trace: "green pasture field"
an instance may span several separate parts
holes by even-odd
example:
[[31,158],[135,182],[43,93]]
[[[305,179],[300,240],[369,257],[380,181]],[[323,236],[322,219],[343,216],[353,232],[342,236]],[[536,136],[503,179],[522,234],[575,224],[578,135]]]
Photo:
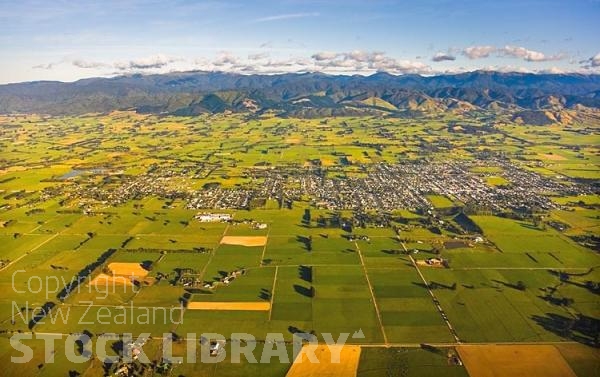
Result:
[[207,266],[204,276],[204,279],[208,281],[219,280],[223,275],[221,272],[227,273],[244,268],[257,267],[260,265],[264,247],[250,247],[231,245],[219,245]]
[[[21,342],[32,349],[34,358],[30,362],[26,363],[15,364],[11,362],[11,357],[20,357],[24,354],[11,347],[7,338],[3,337],[0,341],[0,361],[4,365],[14,367],[3,368],[2,374],[5,376],[51,376],[64,375],[65,371],[71,370],[83,374],[92,364],[92,360],[81,363],[72,363],[67,359],[65,351],[65,338],[55,339],[55,352],[51,362],[45,363],[45,340],[22,340]],[[115,355],[108,345],[106,349],[106,355]],[[73,353],[78,356],[78,351],[73,348]]]
[[212,301],[241,302],[270,301],[271,294],[263,295],[262,292],[271,292],[274,282],[275,268],[254,268],[247,270],[245,274],[239,277],[229,285],[220,285],[212,291],[214,293],[204,294],[196,294],[192,295],[191,301],[197,302]]
[[600,205],[600,196],[596,195],[579,195],[581,196],[576,196],[556,197],[552,199],[557,203],[565,205],[570,204],[578,204],[580,201],[587,205]]
[[400,343],[425,342],[449,342],[452,338],[440,315],[435,308],[426,290],[419,285],[423,283],[414,269],[405,268],[399,269],[368,268],[368,273],[372,283],[375,298],[378,304],[386,334],[390,342]]
[[[230,342],[224,346],[224,351],[227,356],[222,362],[215,364],[210,364],[198,362],[194,363],[183,363],[174,367],[173,372],[182,375],[197,375],[214,377],[219,376],[236,377],[240,377],[256,375],[271,376],[284,376],[293,360],[293,350],[291,346],[287,345],[281,345],[284,349],[284,353],[288,355],[284,360],[280,360],[278,356],[263,360],[265,362],[260,363],[263,352],[266,348],[268,353],[271,348],[278,349],[272,344],[257,343],[252,353],[257,363],[250,363],[243,354],[240,357],[240,362],[232,362],[229,356],[232,352]],[[173,355],[177,357],[187,357],[187,348],[183,345],[173,344]],[[198,345],[196,352],[196,359],[201,361],[200,348]]]
[[497,174],[501,173],[503,171],[501,167],[495,166],[477,166],[472,168],[469,170],[475,173],[480,173]]
[[556,347],[578,377],[579,376],[591,376],[598,372],[598,363],[600,363],[600,355],[596,349],[580,344],[559,344],[561,345],[556,345]]
[[490,177],[486,177],[486,183],[491,186],[505,186],[510,184],[510,181],[500,176],[488,176]]
[[466,370],[463,366],[449,365],[447,354],[449,350],[445,348],[440,348],[433,350],[426,350],[415,348],[362,348],[359,366],[357,373],[357,377],[363,377],[382,376],[399,374],[407,377],[442,376],[464,377],[468,376]]
[[258,229],[254,227],[250,224],[245,224],[232,224],[232,226],[228,227],[225,235],[230,236],[267,236],[269,233],[269,229]]
[[406,255],[401,254],[403,248],[398,240],[390,235],[391,236],[372,237],[368,243],[364,241],[357,241],[356,245],[360,250],[364,259],[364,263],[368,268],[383,267],[394,267],[399,269],[406,268],[410,261]]
[[446,208],[451,207],[453,206],[453,202],[451,200],[444,196],[440,195],[427,195],[427,198],[432,204],[435,208]]
[[377,319],[377,317],[363,271],[359,266],[329,267],[319,266],[313,268],[313,276],[315,292],[312,303],[313,321],[314,330],[318,333],[331,332],[336,340],[340,332],[353,333],[361,328],[365,336],[365,340],[359,339],[358,342],[380,342],[384,340]]
[[[423,268],[422,271],[429,283],[435,282],[442,287],[434,291],[449,319],[455,328],[461,340],[468,342],[518,342],[553,341],[562,339],[560,335],[545,330],[540,324],[548,323],[554,318],[569,318],[573,309],[554,305],[543,298],[545,291],[557,286],[560,282],[557,276],[552,274],[550,270],[519,270],[471,269],[451,270],[428,268]],[[595,295],[584,288],[561,285],[553,294],[554,298],[559,299],[564,297],[573,298],[583,307],[595,299]],[[514,286],[521,280],[526,288],[522,291]],[[599,273],[595,272],[585,278],[597,278]],[[581,273],[582,271],[566,270],[571,273]],[[582,313],[588,311],[581,311],[573,304],[574,309]],[[456,282],[456,288],[450,288]]]
[[576,245],[571,241],[550,228],[542,229],[529,222],[502,218],[491,216],[471,216],[474,222],[482,229],[484,234],[502,251],[507,253],[532,251],[537,252],[553,252],[569,254],[578,254],[582,252],[581,248]]
[[600,231],[600,225],[598,219],[598,215],[596,210],[577,207],[573,207],[569,211],[561,210],[556,210],[551,213],[551,218],[567,225],[568,227],[564,232],[565,234],[570,235],[593,234],[598,234]]

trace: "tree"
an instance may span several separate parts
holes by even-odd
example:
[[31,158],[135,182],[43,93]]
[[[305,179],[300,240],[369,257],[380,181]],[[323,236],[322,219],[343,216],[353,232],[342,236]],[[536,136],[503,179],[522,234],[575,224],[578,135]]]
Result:
[[310,225],[311,219],[311,214],[310,209],[306,208],[302,217],[302,223],[305,225]]
[[563,306],[568,307],[570,306],[574,303],[574,299],[570,298],[562,298],[561,302],[559,303]]

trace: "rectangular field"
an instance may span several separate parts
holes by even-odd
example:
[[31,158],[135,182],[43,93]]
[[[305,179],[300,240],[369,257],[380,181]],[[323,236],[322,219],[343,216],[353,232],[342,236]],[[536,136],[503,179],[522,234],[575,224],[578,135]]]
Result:
[[218,311],[222,310],[227,311],[269,311],[271,307],[270,302],[190,302],[187,307],[187,309],[192,310],[209,310]]
[[560,353],[554,346],[550,345],[466,345],[457,347],[460,356],[465,365],[470,377],[577,377]]
[[[305,345],[297,356],[285,377],[311,377],[315,376],[334,377],[351,377],[355,376],[360,358],[361,350],[360,346],[354,346],[346,345],[342,346],[332,345]],[[318,362],[311,361],[308,356],[308,352],[315,356]],[[334,353],[339,355],[339,360],[332,357]]]

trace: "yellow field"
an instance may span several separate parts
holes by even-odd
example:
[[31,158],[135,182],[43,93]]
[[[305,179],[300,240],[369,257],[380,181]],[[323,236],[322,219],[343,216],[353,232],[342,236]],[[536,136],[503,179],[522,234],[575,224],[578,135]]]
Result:
[[266,311],[270,310],[271,306],[270,302],[190,302],[187,307],[187,309],[196,310],[216,310],[239,311]]
[[252,247],[250,246],[264,246],[267,241],[267,237],[263,236],[224,236],[221,240],[221,244],[244,246]]
[[335,165],[335,163],[333,159],[329,158],[322,157],[321,160],[321,164],[324,166],[331,166]]
[[131,280],[123,276],[112,276],[101,273],[95,278],[90,282],[90,285],[101,286],[110,286],[114,284],[122,284],[128,286],[133,286]]
[[470,377],[577,377],[557,349],[551,345],[493,345],[471,346],[464,345],[456,347]]
[[123,263],[113,262],[108,265],[109,269],[113,275],[133,277],[142,278],[148,275],[149,271],[145,269],[138,263]]
[[[360,346],[340,345],[305,345],[297,356],[285,377],[346,377],[355,376],[358,368],[361,350]],[[340,357],[339,362],[332,362],[331,353],[332,349],[340,352]],[[320,363],[311,363],[306,351],[313,351]]]

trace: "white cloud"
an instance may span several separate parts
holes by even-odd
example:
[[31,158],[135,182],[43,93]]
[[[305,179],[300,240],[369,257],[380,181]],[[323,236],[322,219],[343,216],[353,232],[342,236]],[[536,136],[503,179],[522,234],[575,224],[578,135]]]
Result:
[[462,54],[466,56],[470,59],[476,59],[485,58],[489,57],[489,55],[497,50],[496,47],[492,46],[472,46],[465,48],[462,52]]
[[367,52],[356,50],[348,53],[342,54],[346,60],[352,60],[360,62],[373,62],[382,61],[386,59],[384,52],[373,51],[375,52]]
[[518,58],[521,58],[527,61],[532,62],[539,62],[559,60],[563,59],[565,56],[561,54],[548,56],[541,52],[527,49],[523,47],[515,46],[511,46],[507,45],[497,51],[502,55]]
[[600,53],[599,53],[594,56],[595,57],[590,58],[590,62],[592,67],[600,67]]
[[519,58],[529,62],[541,62],[561,60],[566,57],[564,54],[548,55],[538,51],[528,49],[524,47],[507,45],[500,48],[493,46],[487,45],[485,46],[471,46],[463,49],[462,54],[470,59],[477,59],[486,58],[495,53],[500,57],[506,57]]
[[399,60],[391,59],[382,64],[374,64],[375,68],[379,71],[384,71],[397,74],[429,74],[433,72],[431,68],[425,63],[407,60]]
[[541,71],[540,71],[541,73],[554,74],[562,74],[566,73],[563,69],[556,67],[553,66],[553,67],[548,68]]
[[240,63],[239,58],[233,55],[232,53],[228,52],[222,52],[218,55],[217,59],[212,62],[213,65],[218,66],[233,65],[237,65]]
[[337,58],[341,54],[333,52],[325,51],[324,52],[320,52],[312,55],[311,57],[316,60],[319,61],[331,60]]

